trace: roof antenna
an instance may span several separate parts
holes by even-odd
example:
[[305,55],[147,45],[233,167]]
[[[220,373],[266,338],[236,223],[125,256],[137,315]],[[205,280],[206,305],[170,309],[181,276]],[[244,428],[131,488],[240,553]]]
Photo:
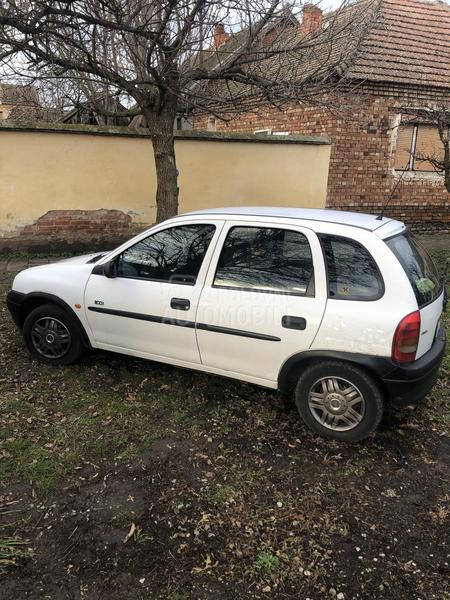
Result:
[[384,214],[400,184],[402,183],[403,177],[406,171],[404,170],[399,178],[396,184],[392,190],[390,195],[387,200],[380,213],[376,218],[376,220],[380,220],[380,221],[384,218]]

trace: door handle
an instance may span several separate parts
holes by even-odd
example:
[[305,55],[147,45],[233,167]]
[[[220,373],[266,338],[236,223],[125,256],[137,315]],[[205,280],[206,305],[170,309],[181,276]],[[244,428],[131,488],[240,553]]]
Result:
[[288,328],[300,330],[305,330],[307,322],[305,318],[293,316],[286,315],[282,317],[282,325],[284,328]]
[[170,304],[171,308],[181,310],[185,310],[185,311],[189,310],[190,306],[190,300],[182,298],[172,298],[170,302]]

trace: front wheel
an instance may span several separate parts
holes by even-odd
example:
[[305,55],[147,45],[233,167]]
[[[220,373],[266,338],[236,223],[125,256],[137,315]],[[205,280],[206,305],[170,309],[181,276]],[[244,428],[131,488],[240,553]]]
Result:
[[52,304],[46,304],[36,308],[26,317],[23,328],[23,334],[26,345],[32,356],[47,364],[60,365],[67,365],[76,361],[83,354],[84,347],[79,326],[74,318],[59,306]]
[[300,375],[295,391],[295,401],[300,415],[306,424],[314,431],[327,438],[348,442],[360,441],[370,435],[378,426],[383,414],[384,406],[382,393],[375,379],[361,369],[349,363],[338,361],[324,361],[310,366]]

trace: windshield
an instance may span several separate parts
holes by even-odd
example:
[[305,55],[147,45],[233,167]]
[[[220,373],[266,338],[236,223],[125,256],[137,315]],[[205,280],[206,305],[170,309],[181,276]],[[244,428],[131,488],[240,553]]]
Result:
[[440,294],[441,290],[441,286],[435,265],[425,249],[420,244],[411,234],[408,233],[389,238],[386,243],[396,256],[402,265],[412,285],[419,307],[435,300]]

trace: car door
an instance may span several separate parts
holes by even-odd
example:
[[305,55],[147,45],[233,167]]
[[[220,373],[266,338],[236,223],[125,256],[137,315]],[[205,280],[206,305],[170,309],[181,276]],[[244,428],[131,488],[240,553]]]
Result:
[[189,222],[184,221],[180,224],[163,227],[125,248],[112,258],[112,269],[113,277],[104,275],[102,266],[95,268],[88,281],[85,292],[86,316],[97,346],[104,349],[128,353],[151,358],[161,357],[170,360],[198,364],[200,360],[195,334],[195,316],[197,304],[207,267],[208,260],[222,225],[221,221]]
[[209,368],[241,374],[248,380],[274,386],[282,365],[292,354],[309,349],[318,330],[326,306],[326,283],[324,263],[319,241],[314,231],[295,225],[235,221],[225,225],[213,256],[197,310],[197,336],[202,363]]

